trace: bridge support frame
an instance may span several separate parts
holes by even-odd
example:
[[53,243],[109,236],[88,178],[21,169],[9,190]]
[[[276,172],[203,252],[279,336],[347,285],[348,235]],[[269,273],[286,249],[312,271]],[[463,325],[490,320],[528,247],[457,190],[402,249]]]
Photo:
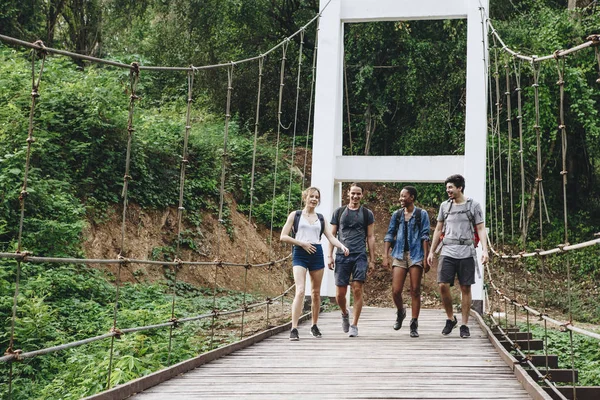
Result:
[[[341,183],[350,181],[371,182],[443,182],[449,174],[459,173],[464,175],[469,188],[466,194],[480,202],[485,214],[486,196],[487,90],[487,26],[482,18],[482,10],[487,13],[489,0],[422,0],[417,2],[410,0],[320,0],[321,11],[327,5],[320,20],[319,29],[312,160],[312,185],[320,188],[322,200],[318,211],[330,217],[333,210],[342,204]],[[342,156],[344,24],[381,21],[458,19],[467,19],[467,46],[465,156],[388,156],[384,157],[362,156]],[[326,269],[321,292],[322,297],[335,297],[333,273]],[[478,276],[472,291],[475,309],[482,310],[484,297],[482,280]],[[323,247],[329,246],[328,242],[324,240]],[[376,221],[384,225],[388,221]]]

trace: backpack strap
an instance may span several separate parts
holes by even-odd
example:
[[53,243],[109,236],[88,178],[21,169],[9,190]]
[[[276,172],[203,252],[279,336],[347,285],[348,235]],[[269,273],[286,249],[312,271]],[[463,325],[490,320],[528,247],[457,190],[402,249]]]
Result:
[[[422,209],[419,208],[415,206],[414,211],[413,209],[413,214],[415,218],[417,226],[420,232],[422,228],[422,214],[421,216]],[[402,208],[396,211],[396,224],[397,228],[396,231],[396,235],[400,225],[403,221],[402,221],[400,216],[404,214],[405,208]]]
[[320,240],[324,232],[325,226],[325,220],[323,215],[319,213],[317,213],[318,218],[321,224],[320,235],[319,234],[319,238]]
[[405,208],[402,208],[396,211],[396,228],[395,237],[400,227],[403,222],[401,218],[401,216],[405,216],[404,215]]
[[415,216],[416,221],[418,229],[419,229],[419,235],[422,228],[422,209],[419,208],[415,206],[414,212],[413,213]]
[[297,235],[299,225],[300,217],[301,219],[302,210],[296,210],[294,218],[294,220],[292,228],[292,236],[295,237],[296,233]]
[[341,206],[343,207],[339,207],[336,211],[336,219],[338,223],[338,227],[337,231],[340,232],[341,230],[341,218],[343,214],[344,211],[346,210],[347,206]]
[[368,235],[368,230],[369,210],[361,205],[363,213],[363,220],[365,233],[365,237],[369,236]]
[[[294,216],[294,220],[292,228],[292,237],[296,235],[298,231],[299,223],[302,214],[302,210],[297,210]],[[320,221],[321,226],[319,238],[320,240],[324,232],[325,226],[325,221],[324,217],[321,213],[317,213],[318,220]]]

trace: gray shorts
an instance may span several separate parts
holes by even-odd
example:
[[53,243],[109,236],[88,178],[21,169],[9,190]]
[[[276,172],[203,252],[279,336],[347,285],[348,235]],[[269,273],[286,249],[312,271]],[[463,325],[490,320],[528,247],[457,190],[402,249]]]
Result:
[[336,254],[334,275],[336,286],[348,286],[351,281],[365,282],[368,268],[368,262],[366,253],[362,252],[363,253],[352,253],[347,256],[340,254]]
[[403,257],[403,259],[393,258],[393,261],[392,266],[394,267],[398,267],[406,269],[409,269],[410,267],[417,266],[421,268],[423,268],[423,262],[421,261],[422,262],[413,263],[409,252],[404,252]]
[[438,283],[448,283],[453,287],[455,279],[457,275],[460,285],[469,286],[475,284],[475,268],[476,266],[475,259],[472,257],[462,259],[458,259],[446,256],[442,256],[439,260],[438,265]]

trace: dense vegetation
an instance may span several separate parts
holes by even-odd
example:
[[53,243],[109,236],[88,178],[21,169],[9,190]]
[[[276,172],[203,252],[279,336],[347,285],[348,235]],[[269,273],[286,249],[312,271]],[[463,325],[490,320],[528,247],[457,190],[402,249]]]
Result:
[[[0,1],[0,33],[29,41],[41,39],[48,46],[130,63],[171,66],[204,65],[254,56],[267,50],[311,19],[318,10],[318,1],[161,0],[21,1]],[[127,134],[128,71],[52,56],[46,62],[35,116],[35,135],[24,224],[23,248],[40,256],[83,256],[82,231],[86,224],[104,222],[108,211],[120,208]],[[344,118],[344,150],[346,154],[461,154],[464,140],[466,25],[463,20],[391,22],[348,25],[345,34],[349,122]],[[83,267],[23,264],[15,347],[30,350],[104,332],[112,316],[114,292],[113,278]],[[282,144],[276,147],[281,50],[265,59],[253,214],[260,224],[271,224],[273,181],[277,173],[274,224],[280,227],[291,204],[297,205],[303,178],[292,174],[291,201],[288,197],[293,132],[307,133],[315,26],[310,26],[304,38],[298,122],[294,118],[300,36],[296,36],[287,49],[284,88]],[[184,73],[142,72],[134,121],[135,130],[129,200],[147,209],[177,206],[187,87]],[[598,68],[592,49],[568,56],[565,69],[569,148],[567,193],[571,242],[590,239],[600,224],[600,132]],[[19,196],[23,178],[31,86],[30,52],[0,43],[0,251],[15,251],[19,222]],[[186,227],[200,226],[203,213],[218,210],[227,74],[222,68],[196,74],[185,197]],[[492,1],[491,20],[509,47],[524,53],[545,55],[583,42],[588,34],[600,32],[600,9],[595,2],[579,2],[585,9],[567,10],[565,0]],[[96,377],[105,374],[108,354],[104,343],[15,364],[14,398],[77,398],[103,389]],[[255,63],[235,66],[226,187],[239,209],[248,213],[258,72]],[[544,187],[550,222],[544,224],[546,244],[563,242],[561,174],[556,64],[550,61],[542,66],[540,80]],[[164,331],[132,336],[120,340],[113,385],[165,366]],[[169,280],[162,284],[125,286],[119,316],[124,325],[164,321],[169,315]],[[530,66],[521,65],[524,102],[525,204],[515,194],[515,210],[537,203],[535,186],[536,155]],[[7,349],[15,285],[15,262],[0,260],[0,349]],[[510,214],[507,206],[496,225],[505,220],[505,241],[518,248],[538,248],[536,210],[527,213],[526,233],[510,235]],[[199,326],[190,325],[177,332],[181,337],[171,363],[205,350],[205,338],[193,335]],[[577,256],[578,276],[597,280],[600,268],[593,250]],[[206,310],[201,287],[180,291],[182,311]],[[435,207],[442,191],[425,190],[420,203]],[[505,125],[490,144],[509,148]],[[599,310],[584,306],[585,319],[598,321]],[[194,229],[187,230],[181,244],[194,247]],[[0,368],[1,391],[6,390],[6,367]],[[520,171],[514,166],[512,180],[520,187]],[[507,166],[506,149],[495,162]],[[500,71],[508,60],[499,51]],[[513,166],[518,165],[517,152],[513,151]],[[550,266],[560,273],[562,263]],[[282,163],[275,172],[275,157]],[[229,301],[240,303],[233,293]]]

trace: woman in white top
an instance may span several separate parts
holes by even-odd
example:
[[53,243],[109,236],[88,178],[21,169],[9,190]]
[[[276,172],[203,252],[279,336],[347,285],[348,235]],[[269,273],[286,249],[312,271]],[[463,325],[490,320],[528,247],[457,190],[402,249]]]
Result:
[[[331,234],[331,229],[328,223],[316,213],[315,208],[320,204],[320,192],[318,188],[310,187],[303,192],[302,196],[305,206],[303,210],[290,213],[281,233],[280,240],[293,245],[293,272],[295,284],[295,295],[292,306],[292,328],[290,334],[290,340],[297,341],[299,337],[297,327],[304,300],[306,275],[308,270],[311,280],[311,301],[312,321],[311,334],[315,337],[322,337],[317,325],[320,305],[320,289],[325,266],[323,252],[320,242],[322,232],[326,236],[330,243],[342,250],[346,256],[350,253],[348,249]],[[295,223],[298,225],[293,238],[289,235]]]

